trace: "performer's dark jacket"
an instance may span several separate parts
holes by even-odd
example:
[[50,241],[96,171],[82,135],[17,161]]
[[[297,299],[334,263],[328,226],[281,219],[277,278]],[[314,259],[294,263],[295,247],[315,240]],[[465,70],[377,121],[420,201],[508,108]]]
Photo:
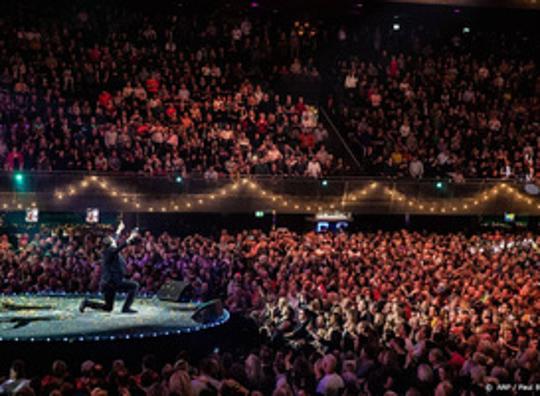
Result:
[[102,256],[101,277],[101,285],[112,285],[120,283],[124,278],[126,271],[126,261],[120,253],[129,243],[125,240],[116,247],[109,246],[104,251]]

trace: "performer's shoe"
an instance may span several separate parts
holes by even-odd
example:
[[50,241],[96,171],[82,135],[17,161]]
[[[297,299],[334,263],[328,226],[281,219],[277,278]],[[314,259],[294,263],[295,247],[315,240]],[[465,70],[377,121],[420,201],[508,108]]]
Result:
[[122,309],[122,313],[129,314],[135,314],[139,311],[129,308],[127,309]]
[[85,309],[87,306],[87,300],[85,297],[81,302],[79,306],[79,309],[80,313],[84,313]]

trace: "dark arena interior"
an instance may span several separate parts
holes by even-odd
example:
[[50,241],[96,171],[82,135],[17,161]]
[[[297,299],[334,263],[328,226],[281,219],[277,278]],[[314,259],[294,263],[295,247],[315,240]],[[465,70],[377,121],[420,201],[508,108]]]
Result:
[[540,3],[535,0],[157,0],[150,2],[90,0],[3,0],[0,6],[0,396],[407,396],[540,395],[540,182]]

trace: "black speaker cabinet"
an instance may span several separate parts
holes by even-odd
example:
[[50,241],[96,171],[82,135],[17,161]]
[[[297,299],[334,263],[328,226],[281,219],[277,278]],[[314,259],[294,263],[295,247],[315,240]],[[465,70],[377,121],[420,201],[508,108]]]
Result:
[[157,293],[157,297],[161,300],[165,301],[178,302],[185,302],[190,300],[192,296],[192,287],[188,282],[184,281],[168,281],[159,289]]
[[222,301],[218,299],[215,299],[201,304],[197,309],[192,316],[193,320],[199,323],[210,323],[215,321],[219,319],[223,314],[223,306]]

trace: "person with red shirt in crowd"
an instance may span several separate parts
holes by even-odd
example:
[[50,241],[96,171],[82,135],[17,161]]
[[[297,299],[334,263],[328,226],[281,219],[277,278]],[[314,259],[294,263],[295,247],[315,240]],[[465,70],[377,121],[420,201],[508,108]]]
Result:
[[13,147],[11,151],[9,153],[6,158],[5,165],[5,169],[9,171],[18,170],[22,170],[24,166],[24,157],[23,152],[19,151],[17,147]]
[[146,89],[150,94],[155,95],[158,93],[160,87],[160,83],[159,82],[155,76],[151,76],[153,77],[148,78],[146,82]]
[[106,109],[109,109],[113,104],[113,96],[107,91],[102,91],[98,97],[98,101],[99,105]]
[[268,125],[268,122],[266,118],[266,114],[264,113],[260,113],[259,116],[259,118],[256,125],[257,125],[257,129],[260,134],[263,135],[266,133]]
[[304,98],[301,96],[299,96],[298,101],[295,106],[295,110],[297,114],[301,116],[306,109],[306,106],[304,102]]
[[315,138],[313,134],[309,131],[305,129],[300,132],[298,138],[300,142],[300,146],[303,148],[309,149],[313,149],[315,146]]
[[170,105],[168,105],[165,112],[168,117],[171,121],[176,121],[177,119],[177,112],[175,108],[171,103]]
[[395,56],[392,56],[389,67],[388,72],[390,77],[394,78],[398,76],[399,70],[399,66],[397,60]]

